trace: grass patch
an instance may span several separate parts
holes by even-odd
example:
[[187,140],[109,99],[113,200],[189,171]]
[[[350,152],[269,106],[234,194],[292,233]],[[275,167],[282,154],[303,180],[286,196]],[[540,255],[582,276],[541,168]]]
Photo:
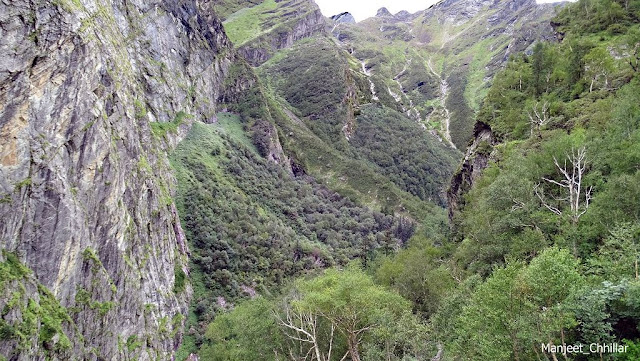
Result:
[[173,289],[176,294],[182,293],[185,290],[186,286],[186,275],[181,266],[177,263],[176,264],[174,270],[174,289]]
[[262,23],[268,17],[268,13],[277,9],[278,5],[275,0],[266,0],[260,4],[252,7],[243,8],[229,16],[223,23],[226,32],[230,40],[237,46],[238,46],[255,37],[263,32]]
[[[36,338],[44,350],[45,355],[49,358],[71,348],[71,341],[63,331],[63,324],[67,324],[72,322],[65,308],[61,306],[52,293],[45,287],[30,279],[31,270],[21,262],[15,254],[6,251],[2,251],[5,261],[0,263],[0,288],[11,295],[11,299],[5,305],[1,313],[5,315],[17,308],[22,317],[21,322],[12,324],[2,320],[0,324],[0,339],[7,340],[16,340],[22,349],[30,347]],[[37,297],[28,297],[27,292],[28,287],[37,293]]]
[[176,115],[173,121],[169,122],[154,122],[150,123],[152,132],[156,138],[163,138],[169,133],[177,134],[178,127],[183,123],[185,119],[192,118],[192,115],[182,111],[179,111]]

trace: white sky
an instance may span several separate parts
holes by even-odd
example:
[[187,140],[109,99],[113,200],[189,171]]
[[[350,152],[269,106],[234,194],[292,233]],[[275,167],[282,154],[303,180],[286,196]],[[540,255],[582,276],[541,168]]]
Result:
[[[385,7],[393,14],[402,10],[406,10],[413,13],[424,10],[439,0],[315,0],[324,15],[328,17],[334,15],[344,12],[349,12],[355,17],[356,21],[360,21],[370,17],[374,16],[379,8]],[[555,2],[559,0],[537,0],[538,3],[544,3]]]

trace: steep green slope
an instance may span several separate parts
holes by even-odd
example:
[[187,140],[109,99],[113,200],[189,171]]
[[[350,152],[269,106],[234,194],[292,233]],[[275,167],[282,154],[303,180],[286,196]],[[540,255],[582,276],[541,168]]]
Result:
[[[414,358],[448,360],[513,360],[560,359],[562,355],[540,344],[617,343],[629,346],[629,352],[619,355],[600,353],[577,356],[586,360],[634,360],[638,358],[640,286],[637,279],[640,226],[640,142],[638,2],[581,1],[564,9],[553,21],[565,38],[561,44],[540,43],[512,57],[484,94],[484,81],[504,60],[507,35],[535,32],[539,22],[527,22],[524,12],[532,2],[491,3],[446,1],[421,16],[383,14],[357,27],[339,29],[342,45],[368,37],[351,55],[322,33],[306,37],[272,53],[256,68],[236,66],[238,79],[251,78],[254,70],[259,78],[246,94],[226,102],[232,113],[218,113],[216,124],[197,124],[172,157],[179,181],[178,205],[192,243],[195,302],[191,315],[192,332],[184,351],[200,349],[202,356],[223,360],[242,359],[277,360],[285,349],[300,357],[330,345],[340,351],[328,360],[338,360],[343,355],[370,360]],[[441,191],[459,154],[428,132],[446,117],[459,117],[464,106],[470,118],[477,110],[475,138],[454,180],[454,228],[450,239],[443,218]],[[414,315],[373,311],[373,316],[363,316],[366,296],[352,295],[339,286],[341,276],[351,274],[383,294],[390,288],[412,303]],[[345,333],[332,337],[343,325],[334,317],[342,312],[376,321],[359,340]],[[352,266],[316,277],[323,267],[339,266],[359,258],[369,275],[363,276]],[[516,40],[509,51],[528,48],[533,38]],[[463,20],[436,11],[462,8]],[[305,299],[306,285],[315,285],[312,300]],[[457,133],[453,129],[440,128],[442,139]],[[469,33],[482,41],[461,40]],[[506,32],[498,31],[506,21],[512,27]],[[312,334],[300,333],[300,327],[311,327]],[[462,178],[468,185],[455,187]],[[427,328],[416,315],[428,320]]]
[[[196,123],[187,137],[173,153],[172,162],[177,175],[179,187],[176,199],[187,237],[191,244],[193,267],[190,272],[194,282],[194,311],[198,320],[211,320],[216,311],[222,311],[238,300],[275,291],[294,275],[298,275],[317,269],[344,264],[353,259],[359,258],[366,262],[376,251],[390,253],[405,243],[414,232],[415,224],[406,218],[389,216],[358,205],[306,177],[296,178],[280,166],[262,158],[246,135],[238,116],[221,112],[217,123],[209,125]],[[196,334],[203,335],[201,328]]]
[[[237,117],[221,114],[216,125],[195,124],[187,139],[176,149],[173,158],[180,184],[179,205],[184,218],[186,232],[200,257],[194,257],[194,262],[211,275],[217,270],[228,270],[230,279],[214,279],[205,285],[211,290],[222,290],[215,296],[239,297],[239,285],[263,288],[282,281],[286,277],[305,269],[342,263],[362,255],[360,246],[364,239],[376,240],[368,246],[375,248],[385,246],[392,249],[408,240],[396,219],[358,206],[307,178],[295,178],[280,167],[261,158],[244,135]],[[202,258],[209,256],[208,262]]]
[[306,120],[305,123],[313,133],[329,144],[336,143],[346,147],[346,140],[343,133],[349,125],[349,119],[353,117],[348,91],[350,86],[349,72],[345,57],[340,50],[326,36],[316,36],[297,43],[292,48],[281,51],[272,59],[260,67],[257,72],[275,94],[281,97],[292,107],[296,109],[299,117]]
[[[398,168],[381,170],[375,159],[368,159],[361,154],[362,147],[354,147],[350,142],[357,129],[361,105],[372,101],[370,85],[358,61],[338,46],[322,32],[315,34],[306,34],[302,39],[292,38],[281,46],[271,47],[267,56],[258,61],[249,54],[249,62],[260,67],[255,68],[261,81],[260,94],[253,102],[238,98],[230,104],[233,110],[247,109],[253,118],[265,120],[276,126],[279,140],[285,153],[295,168],[305,172],[353,201],[380,209],[408,214],[416,220],[431,218],[428,223],[439,224],[441,211],[425,200],[444,204],[442,193],[446,179],[453,171],[455,153],[440,144],[438,139],[417,126],[403,127],[392,141],[402,143],[402,138],[420,138],[423,147],[412,161],[427,163],[404,166],[436,170],[437,176],[422,178],[426,183],[409,187],[396,176],[388,177]],[[263,25],[275,19],[304,22],[300,16],[316,6],[307,1],[278,2],[272,10],[265,8],[273,5],[269,1],[237,10],[225,20],[225,30],[243,47],[245,42],[251,43],[279,41],[282,37],[277,30]],[[247,40],[247,26],[234,26],[248,21],[263,30],[250,32],[255,38]],[[372,132],[379,132],[383,122],[374,127],[364,127]],[[429,92],[429,85],[422,85],[416,92]],[[402,149],[403,145],[387,143],[393,149]],[[251,120],[247,127],[254,129]],[[393,103],[393,109],[402,110]],[[360,131],[360,136],[370,136]],[[408,83],[413,79],[401,79]],[[268,111],[264,106],[268,102]]]
[[[440,304],[440,308],[432,318],[437,338],[446,345],[450,356],[474,360],[522,360],[560,357],[560,351],[540,348],[541,344],[584,344],[585,350],[592,343],[617,343],[629,347],[624,353],[588,351],[584,354],[571,356],[581,360],[636,360],[640,326],[638,269],[640,229],[640,78],[636,64],[638,60],[640,2],[582,1],[565,7],[553,21],[564,37],[561,44],[537,44],[529,55],[515,56],[496,77],[477,118],[476,139],[454,181],[453,190],[469,189],[458,194],[458,212],[454,212],[455,238],[446,248],[451,275],[461,281]],[[441,264],[441,254],[432,263]]]
[[[363,155],[360,147],[352,143],[356,133],[363,137],[369,136],[371,132],[383,132],[379,126],[385,126],[384,122],[377,123],[377,127],[364,127],[360,130],[358,115],[362,112],[358,94],[362,92],[358,78],[361,74],[354,70],[352,59],[325,36],[316,36],[300,42],[289,49],[283,50],[257,70],[276,100],[273,107],[285,110],[272,112],[277,118],[276,123],[283,134],[283,146],[308,173],[331,188],[359,203],[411,215],[417,221],[438,224],[440,211],[430,202],[423,202],[429,197],[418,198],[426,193],[438,194],[443,187],[444,180],[452,173],[454,153],[432,136],[415,124],[396,129],[401,135],[390,139],[388,145],[395,144],[389,149],[398,149],[407,138],[419,138],[426,145],[416,157],[424,155],[427,163],[424,167],[443,167],[438,170],[443,177],[421,186],[426,192],[408,192],[400,182],[395,183],[389,177],[391,169],[381,172],[375,162]],[[400,115],[399,125],[412,122]],[[433,149],[436,155],[432,157],[427,149]],[[440,203],[440,198],[431,200]]]
[[[183,359],[201,346],[206,325],[233,304],[256,295],[276,294],[295,277],[358,259],[367,264],[378,256],[395,252],[414,235],[441,239],[447,228],[445,210],[435,203],[443,203],[442,191],[447,178],[452,174],[457,154],[414,122],[390,109],[360,108],[360,102],[369,100],[361,89],[367,87],[354,59],[337,47],[329,37],[320,34],[298,41],[289,48],[281,50],[256,70],[258,80],[246,64],[238,63],[231,67],[226,86],[245,90],[223,100],[231,113],[218,113],[213,124],[195,124],[187,137],[174,152],[172,162],[178,178],[179,189],[176,199],[187,237],[190,241],[193,263],[190,275],[194,289],[194,299],[188,324],[191,331],[178,358]],[[393,164],[386,164],[380,146],[387,147]],[[411,170],[417,174],[396,175],[399,170]],[[386,137],[379,145],[366,139]]]
[[420,13],[412,15],[401,13],[394,15],[381,11],[379,15],[356,24],[336,24],[332,31],[348,50],[362,62],[375,86],[379,100],[389,106],[401,111],[439,133],[441,137],[456,145],[459,149],[464,150],[472,134],[474,116],[487,92],[490,80],[511,55],[529,48],[536,40],[552,40],[554,35],[548,22],[555,12],[552,4],[538,5],[532,0],[520,0],[508,2],[443,1]]
[[413,121],[390,109],[373,105],[367,105],[362,107],[362,114],[358,116],[356,130],[350,143],[356,152],[364,158],[377,165],[382,173],[403,190],[423,200],[431,201],[444,206],[445,200],[443,189],[450,180],[451,175],[450,170],[458,161],[458,154],[450,148],[434,141],[425,130]]
[[324,32],[326,21],[316,4],[311,0],[290,0],[284,1],[268,0],[252,2],[240,2],[228,0],[221,2],[218,6],[224,13],[225,20],[223,24],[227,33],[238,50],[250,64],[256,66],[262,64],[280,49],[291,47],[296,41]]
[[264,33],[271,31],[278,21],[282,21],[282,16],[291,9],[286,8],[279,8],[275,0],[268,0],[251,7],[244,7],[239,9],[228,16],[223,23],[225,27],[225,31],[230,35],[230,39],[236,46],[240,46],[247,41],[257,37]]

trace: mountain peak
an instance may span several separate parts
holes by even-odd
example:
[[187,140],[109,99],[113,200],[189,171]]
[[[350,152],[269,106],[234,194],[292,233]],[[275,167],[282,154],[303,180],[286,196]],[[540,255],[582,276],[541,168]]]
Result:
[[355,18],[348,12],[344,12],[330,17],[330,19],[337,23],[356,23]]
[[394,15],[395,18],[400,21],[408,21],[413,20],[418,17],[421,12],[415,13],[413,14],[408,11],[404,10],[402,10]]
[[393,16],[386,7],[381,7],[377,12],[376,17],[393,17]]

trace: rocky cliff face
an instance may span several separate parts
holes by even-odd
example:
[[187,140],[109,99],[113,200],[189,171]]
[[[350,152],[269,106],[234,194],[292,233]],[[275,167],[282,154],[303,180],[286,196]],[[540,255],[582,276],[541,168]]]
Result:
[[470,190],[474,183],[482,174],[487,167],[491,158],[493,147],[497,144],[497,140],[489,125],[481,122],[477,122],[474,127],[473,142],[467,149],[461,165],[452,178],[450,187],[447,191],[447,200],[450,220],[455,227],[455,216],[461,209],[464,204],[463,196]]
[[273,17],[266,17],[260,27],[269,30],[239,46],[237,51],[253,66],[258,66],[270,59],[277,50],[291,47],[297,41],[325,31],[326,24],[326,20],[317,5],[311,1],[307,0],[291,0],[287,1],[279,1],[279,9],[284,10],[284,13],[275,12]]
[[330,19],[336,23],[347,23],[352,24],[356,23],[355,18],[348,12],[344,12],[330,17]]
[[230,91],[222,89],[229,66],[236,58],[209,1],[18,0],[0,3],[0,241],[0,275],[3,336],[0,340],[0,355],[12,360],[38,360],[46,358],[65,360],[169,360],[179,344],[190,291],[185,279],[188,250],[172,198],[173,179],[164,150],[175,144],[194,120],[208,121],[215,115],[217,100]]
[[535,0],[511,0],[507,1],[489,0],[446,0],[435,5],[425,11],[421,20],[426,27],[421,30],[428,34],[423,33],[429,43],[440,46],[443,52],[448,56],[456,56],[465,52],[465,47],[474,43],[467,41],[472,39],[476,42],[484,42],[490,46],[486,49],[492,58],[487,65],[486,77],[492,77],[512,54],[524,51],[536,41],[555,41],[554,31],[551,26],[550,19],[555,13],[556,4],[537,4]]

